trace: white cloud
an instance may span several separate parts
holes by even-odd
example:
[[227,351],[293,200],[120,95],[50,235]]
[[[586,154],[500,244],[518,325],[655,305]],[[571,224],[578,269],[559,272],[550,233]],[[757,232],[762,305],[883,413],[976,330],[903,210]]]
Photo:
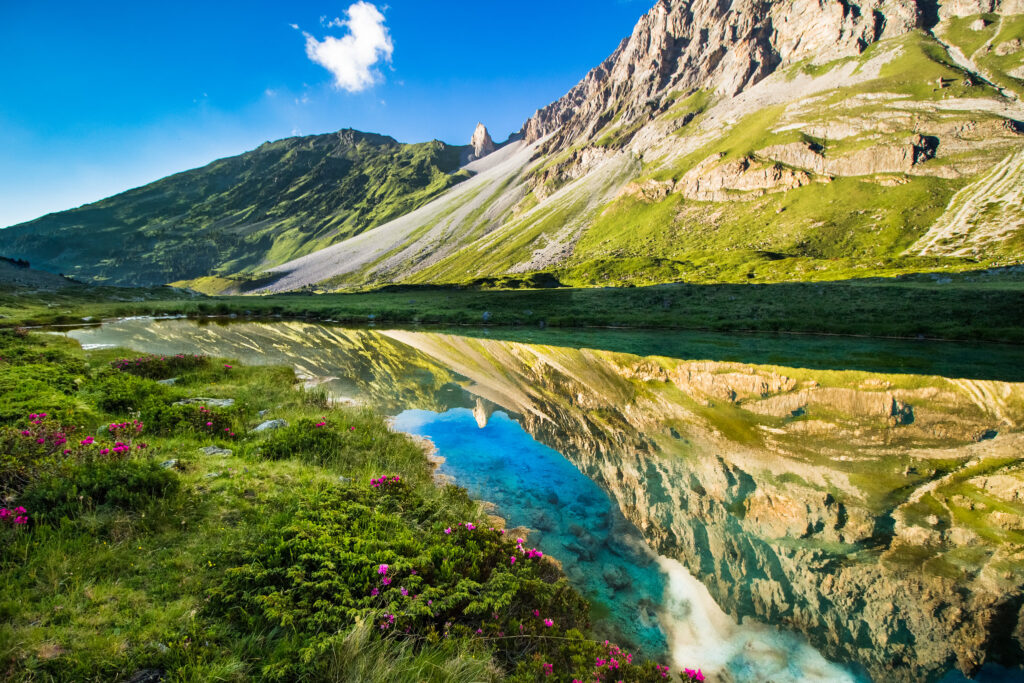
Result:
[[337,87],[352,92],[362,91],[373,85],[381,75],[374,67],[380,62],[391,62],[393,43],[383,15],[372,3],[361,0],[348,7],[346,20],[336,19],[330,22],[329,26],[346,27],[349,33],[340,38],[328,36],[321,42],[306,32],[306,54],[312,61],[323,66],[331,72]]

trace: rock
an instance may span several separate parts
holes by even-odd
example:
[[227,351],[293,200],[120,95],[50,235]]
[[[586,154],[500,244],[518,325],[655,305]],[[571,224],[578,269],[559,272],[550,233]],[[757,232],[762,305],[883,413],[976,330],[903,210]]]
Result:
[[622,568],[618,566],[609,566],[604,569],[602,573],[602,577],[606,584],[611,588],[618,591],[625,590],[631,587],[631,580],[627,572]]
[[263,409],[265,410],[261,410],[257,413],[259,417],[263,417],[269,413],[271,411],[268,409]]
[[1003,42],[996,46],[994,51],[997,56],[1005,56],[1013,54],[1024,48],[1024,42],[1020,39],[1015,39]]
[[551,531],[555,527],[554,523],[549,516],[545,512],[541,511],[533,515],[530,522],[531,527],[543,531]]
[[172,469],[177,468],[179,461],[176,459],[170,459],[160,463],[160,467],[167,469]]
[[782,192],[810,184],[816,180],[807,172],[783,167],[773,163],[764,164],[748,157],[719,164],[722,155],[711,155],[688,172],[674,185],[673,190],[687,198],[698,201],[728,201],[738,199],[753,199],[769,193]]
[[167,378],[169,379],[160,380],[156,383],[163,385],[170,386],[175,384],[180,378]]
[[674,103],[673,93],[688,93],[700,88],[730,97],[750,88],[780,68],[811,58],[816,64],[860,55],[866,46],[881,39],[907,34],[919,26],[921,10],[913,0],[852,0],[843,3],[795,2],[768,3],[761,0],[737,0],[730,2],[659,0],[615,51],[562,98],[537,111],[522,129],[529,144],[550,135],[541,148],[546,153],[561,152],[599,135],[614,117],[620,129],[645,120]]
[[164,672],[156,669],[143,669],[135,672],[125,683],[159,683],[164,680]]
[[208,407],[232,407],[235,403],[235,399],[229,398],[223,399],[203,397],[195,397],[176,401],[173,405],[200,405]]
[[262,432],[287,427],[288,425],[287,421],[280,419],[272,419],[274,420],[269,420],[262,423],[253,429],[253,432]]
[[970,24],[969,28],[974,31],[981,31],[985,29],[988,24],[983,18],[978,18]]
[[215,446],[209,446],[200,448],[198,450],[208,456],[231,456],[234,452],[231,450],[222,448]]
[[492,315],[489,311],[485,311],[482,315],[482,321],[486,323],[490,321],[492,317]]
[[857,176],[887,173],[914,173],[917,166],[934,157],[938,146],[938,139],[914,134],[902,145],[877,145],[836,157],[826,157],[809,143],[797,142],[771,146],[755,152],[757,157],[808,170],[818,175],[837,176]]
[[496,147],[486,127],[482,123],[478,123],[470,141],[473,151],[469,158],[470,161],[484,157],[495,151]]

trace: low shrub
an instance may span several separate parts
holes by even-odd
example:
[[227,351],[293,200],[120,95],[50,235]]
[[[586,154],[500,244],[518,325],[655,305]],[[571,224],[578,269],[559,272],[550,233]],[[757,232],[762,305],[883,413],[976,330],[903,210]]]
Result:
[[[574,667],[592,676],[595,652],[609,653],[607,647],[587,642],[580,630],[588,627],[588,605],[568,584],[556,565],[502,531],[446,518],[448,508],[443,502],[425,500],[397,477],[384,477],[367,486],[348,486],[330,490],[300,502],[290,524],[254,545],[218,561],[228,568],[222,583],[210,592],[208,614],[228,619],[246,631],[270,634],[261,674],[269,680],[293,680],[318,668],[351,628],[370,622],[380,638],[398,638],[421,644],[435,644],[449,638],[467,638],[486,643],[500,662],[511,662],[518,680],[536,680],[536,674],[556,665],[560,675]],[[634,669],[629,680],[662,680],[653,663],[642,664],[623,654],[620,666]]]
[[133,358],[122,358],[111,362],[110,366],[116,370],[136,376],[159,380],[171,378],[180,373],[208,367],[211,363],[210,359],[203,355],[195,355],[177,354],[172,356],[164,356],[150,355]]
[[154,400],[146,403],[142,408],[141,417],[150,432],[157,435],[173,435],[188,432],[222,438],[232,438],[236,436],[235,424],[237,412],[234,408],[211,408],[204,405],[190,404],[168,404]]
[[87,383],[82,390],[82,396],[92,402],[106,412],[113,414],[125,414],[141,411],[148,403],[166,403],[174,397],[175,393],[171,388],[160,384],[152,380],[126,373],[119,372],[102,375]]
[[272,432],[260,447],[260,453],[263,458],[271,460],[279,460],[296,457],[306,462],[318,464],[328,464],[336,462],[345,446],[345,435],[334,429],[324,420],[301,419],[295,423]]
[[101,460],[77,463],[60,474],[46,476],[31,483],[17,499],[19,503],[35,514],[34,519],[56,522],[64,518],[73,519],[85,511],[103,507],[133,510],[143,509],[153,501],[176,492],[179,487],[179,479],[175,473],[147,460]]
[[137,421],[109,424],[105,435],[101,439],[90,435],[80,439],[75,436],[76,427],[64,424],[47,413],[30,413],[25,419],[26,427],[0,427],[0,497],[13,497],[36,481],[49,476],[63,476],[71,469],[80,464],[89,464],[99,461],[114,461],[128,459],[132,454],[146,449],[148,445],[137,440],[143,429],[142,423]]
[[[60,372],[46,372],[46,366],[0,366],[0,422],[12,423],[34,411],[41,411],[51,414],[59,414],[67,417],[87,413],[75,398],[62,390],[63,378]],[[37,374],[37,369],[44,369]]]

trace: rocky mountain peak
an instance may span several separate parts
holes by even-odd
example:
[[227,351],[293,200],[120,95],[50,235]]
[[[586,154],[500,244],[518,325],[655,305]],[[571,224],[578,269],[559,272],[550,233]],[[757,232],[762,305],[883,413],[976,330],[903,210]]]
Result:
[[486,127],[483,123],[478,123],[470,142],[473,149],[470,160],[478,159],[488,155],[494,151],[496,147]]
[[736,0],[659,0],[606,61],[594,69],[563,98],[538,111],[523,127],[528,143],[554,133],[546,151],[563,148],[581,139],[588,139],[616,118],[622,127],[649,117],[671,103],[670,94],[701,89],[732,97],[769,76],[775,70],[806,59],[819,62],[855,55],[877,40],[907,33],[922,24],[923,11],[915,0]]

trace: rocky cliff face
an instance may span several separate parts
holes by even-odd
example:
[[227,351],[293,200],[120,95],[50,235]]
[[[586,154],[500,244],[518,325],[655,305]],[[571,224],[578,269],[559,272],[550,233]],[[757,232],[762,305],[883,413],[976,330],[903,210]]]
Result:
[[587,139],[615,118],[627,125],[639,120],[651,120],[669,104],[672,91],[710,90],[731,98],[778,69],[808,58],[823,61],[858,54],[878,39],[904,34],[922,23],[920,7],[912,0],[867,0],[838,2],[810,0],[780,3],[767,0],[742,0],[726,3],[713,0],[661,0],[643,17],[615,52],[562,98],[538,111],[525,125],[526,139],[532,141],[554,134],[544,150],[550,152]]

